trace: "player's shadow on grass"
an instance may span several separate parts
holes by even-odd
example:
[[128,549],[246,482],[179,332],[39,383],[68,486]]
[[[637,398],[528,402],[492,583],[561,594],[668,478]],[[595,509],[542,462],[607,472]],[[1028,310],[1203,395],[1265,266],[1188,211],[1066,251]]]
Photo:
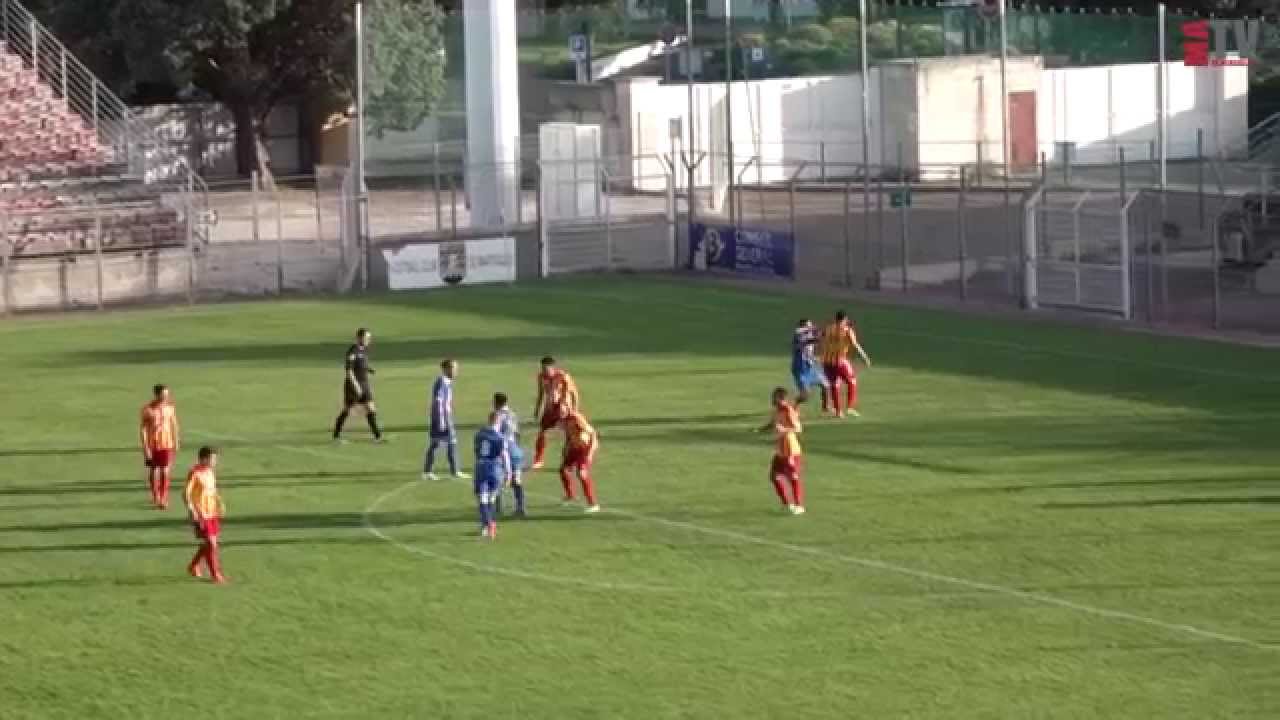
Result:
[[1067,510],[1078,509],[1085,510],[1114,508],[1119,509],[1128,508],[1132,509],[1168,507],[1240,505],[1280,505],[1280,495],[1261,496],[1189,497],[1083,502],[1045,503],[1040,505],[1041,508],[1052,510]]
[[[194,540],[189,541],[131,542],[76,543],[39,545],[18,545],[0,546],[0,554],[42,554],[72,552],[95,553],[117,551],[127,552],[156,551],[170,552],[192,550],[197,546]],[[234,548],[251,547],[349,545],[381,545],[386,541],[366,533],[338,537],[326,536],[316,536],[273,538],[237,537],[228,533],[221,544],[230,552],[234,552]]]
[[55,457],[130,453],[136,453],[141,459],[141,451],[137,446],[119,447],[63,447],[52,448],[0,448],[0,458],[17,457]]
[[[602,438],[606,437],[609,429],[620,428],[669,427],[673,426],[700,425],[735,422],[759,421],[768,415],[758,413],[728,413],[696,416],[642,417],[619,417],[595,416],[590,419],[602,434]],[[412,424],[410,425],[393,425],[386,428],[387,432],[425,435],[428,427],[424,424]],[[524,434],[536,434],[536,422],[530,421],[524,427]],[[467,425],[466,430],[474,429]]]
[[[369,471],[331,472],[320,471],[301,473],[271,473],[245,474],[223,473],[219,479],[223,488],[265,488],[354,484],[377,478],[392,479],[401,479],[401,473]],[[52,496],[82,494],[142,494],[147,491],[140,468],[137,479],[111,480],[90,480],[37,485],[0,485],[0,496]],[[175,486],[181,482],[175,472]]]

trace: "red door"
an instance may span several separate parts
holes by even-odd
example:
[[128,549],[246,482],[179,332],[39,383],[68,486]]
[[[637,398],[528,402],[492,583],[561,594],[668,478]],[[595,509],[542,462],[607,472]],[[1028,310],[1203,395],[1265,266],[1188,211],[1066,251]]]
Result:
[[1024,168],[1035,165],[1038,161],[1036,111],[1036,92],[1014,92],[1008,95],[1008,102],[1011,164],[1017,168]]

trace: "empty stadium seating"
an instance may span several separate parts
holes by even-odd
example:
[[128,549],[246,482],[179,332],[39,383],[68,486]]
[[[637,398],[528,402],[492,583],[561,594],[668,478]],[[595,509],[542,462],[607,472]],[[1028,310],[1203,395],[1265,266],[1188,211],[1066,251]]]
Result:
[[99,227],[103,252],[134,251],[183,243],[178,213],[164,206],[138,178],[129,177],[126,170],[100,140],[92,121],[77,113],[19,56],[0,44],[0,216],[4,217],[0,228],[10,243],[9,252],[15,257],[42,257],[97,251]]

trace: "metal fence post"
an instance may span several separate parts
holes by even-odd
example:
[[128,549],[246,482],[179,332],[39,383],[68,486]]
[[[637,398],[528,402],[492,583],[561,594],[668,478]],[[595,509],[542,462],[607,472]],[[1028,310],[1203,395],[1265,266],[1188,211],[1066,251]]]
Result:
[[448,180],[450,193],[451,207],[451,223],[450,227],[451,233],[451,238],[456,241],[458,228],[457,217],[457,184],[451,176]]
[[194,288],[196,281],[196,274],[193,207],[191,198],[194,190],[194,177],[190,172],[187,176],[187,192],[184,199],[185,209],[185,239],[188,270],[187,295],[188,304],[194,304]]
[[881,289],[884,266],[885,241],[884,232],[884,206],[883,179],[878,177],[876,182],[877,188],[876,192],[877,198],[876,206],[877,222],[876,249],[876,264],[875,289]]
[[277,263],[277,294],[282,294],[285,287],[285,258],[283,236],[283,220],[282,203],[278,188],[274,193],[273,192],[276,217],[276,241]]
[[1203,145],[1204,133],[1203,129],[1197,129],[1196,134],[1196,159],[1197,183],[1198,226],[1202,232],[1205,225],[1204,169],[1204,162]]
[[611,204],[610,195],[608,192],[609,182],[606,168],[600,168],[600,175],[599,179],[606,189],[603,195],[603,211],[605,232],[606,258],[606,267],[609,271],[614,269],[615,256],[611,224]]
[[673,154],[664,175],[666,186],[666,195],[667,203],[666,214],[668,227],[667,231],[669,255],[671,260],[671,269],[678,268],[677,227],[677,219],[678,215],[676,193],[676,160]]
[[3,313],[6,317],[11,313],[12,301],[11,267],[13,263],[12,245],[8,236],[8,215],[0,212],[0,245],[4,255],[0,259],[4,265],[0,269],[0,280],[3,286],[2,298],[3,302]]
[[909,232],[908,228],[909,218],[909,203],[908,199],[909,187],[903,157],[903,144],[899,141],[897,152],[899,179],[899,201],[900,217],[899,221],[900,233],[901,281],[903,294],[909,291]]
[[825,184],[827,180],[826,146],[825,140],[819,142],[820,181]]
[[318,177],[312,177],[314,195],[316,228],[316,242],[323,245],[324,239],[324,233],[322,211],[322,200],[319,181]]
[[852,187],[850,182],[846,182],[844,186],[843,199],[843,221],[842,225],[844,244],[844,283],[846,288],[852,287],[852,256],[851,219],[851,195]]
[[1216,330],[1220,329],[1221,307],[1221,284],[1220,273],[1221,269],[1220,228],[1220,214],[1216,213],[1210,232],[1212,243],[1210,260],[1212,265],[1212,328]]
[[[1143,197],[1143,241],[1145,258],[1146,290],[1146,316],[1148,325],[1153,324],[1154,319],[1153,307],[1154,303],[1154,277],[1153,256],[1151,244],[1150,221],[1150,210],[1147,203]],[[1141,190],[1138,197],[1142,198]]]
[[258,171],[251,171],[250,177],[251,207],[251,222],[252,238],[256,247],[260,240],[259,199],[258,195],[259,183]]
[[962,300],[968,300],[967,267],[967,221],[966,217],[967,203],[967,168],[963,166],[960,169],[960,176],[958,205],[957,231],[960,295]]
[[95,246],[96,278],[97,284],[97,308],[100,310],[104,309],[104,267],[101,208],[94,198],[92,205]]
[[432,172],[435,216],[435,224],[437,232],[443,230],[442,204],[440,182],[439,143],[435,142],[433,145],[433,168]]
[[799,275],[800,243],[796,233],[796,182],[794,178],[789,182],[789,218],[788,222],[789,232],[791,236],[793,249],[793,279]]
[[549,274],[549,249],[547,219],[544,206],[545,198],[542,175],[544,171],[541,161],[536,165],[537,179],[535,185],[536,193],[538,252],[538,273],[540,278],[546,278]]

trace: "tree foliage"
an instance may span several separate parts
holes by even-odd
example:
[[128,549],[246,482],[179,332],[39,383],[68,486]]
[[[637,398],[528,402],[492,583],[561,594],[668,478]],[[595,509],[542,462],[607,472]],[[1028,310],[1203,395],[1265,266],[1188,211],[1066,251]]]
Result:
[[[267,117],[285,100],[311,99],[338,108],[350,105],[355,86],[355,35],[353,0],[38,0],[32,6],[72,48],[82,47],[124,95],[143,82],[197,89],[230,108],[237,128],[237,163],[242,174],[256,167],[266,171],[264,134]],[[367,26],[372,32],[368,53],[370,124],[375,130],[411,129],[427,117],[443,92],[442,15],[433,0],[367,0]]]

